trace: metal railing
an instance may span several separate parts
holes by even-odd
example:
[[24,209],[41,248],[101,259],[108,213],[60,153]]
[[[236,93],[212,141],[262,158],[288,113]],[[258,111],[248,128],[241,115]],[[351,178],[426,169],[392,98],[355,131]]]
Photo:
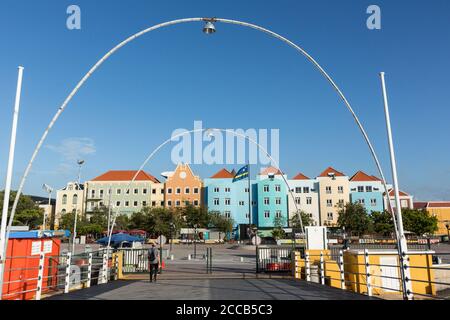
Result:
[[300,252],[304,252],[304,247],[282,246],[257,246],[256,251],[256,273],[269,272],[289,272],[292,270],[291,265],[291,259],[292,253],[295,249]]
[[65,254],[54,256],[42,252],[36,255],[28,256],[22,256],[6,257],[2,299],[5,300],[39,300],[44,296],[48,296],[60,293],[67,293],[73,290],[85,288],[117,279],[118,272],[117,263],[112,258],[112,249],[108,254],[106,248],[98,251],[88,253],[81,253],[73,255],[69,252]]
[[[293,252],[293,275],[297,278],[363,294],[373,296],[415,299],[450,299],[450,264],[433,264],[434,251],[408,251],[407,255],[399,258],[397,253],[385,251],[363,250],[352,250],[339,250],[336,260],[331,250],[321,251],[317,254],[311,254],[307,251],[303,255],[297,251]],[[404,290],[400,273],[400,268],[409,268],[410,278],[406,279],[412,289],[403,294]],[[438,256],[450,256],[450,253],[442,253]]]

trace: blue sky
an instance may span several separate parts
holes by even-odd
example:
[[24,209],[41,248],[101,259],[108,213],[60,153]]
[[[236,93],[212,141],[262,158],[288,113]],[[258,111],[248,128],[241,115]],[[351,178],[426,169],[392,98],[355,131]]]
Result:
[[[15,188],[37,142],[57,108],[80,79],[101,56],[125,38],[149,26],[177,18],[211,16],[247,21],[272,29],[302,46],[329,72],[347,96],[372,139],[386,174],[390,178],[390,170],[381,93],[378,72],[386,72],[401,188],[423,200],[450,200],[450,125],[450,95],[448,75],[450,71],[450,3],[446,0],[420,1],[365,1],[361,0],[335,1],[137,1],[49,1],[2,0],[0,14],[0,183],[4,183],[18,65],[25,65],[25,70],[14,174]],[[313,178],[330,165],[350,176],[360,169],[376,175],[375,167],[360,133],[336,93],[307,60],[285,44],[257,31],[237,26],[217,24],[218,32],[210,37],[202,33],[200,23],[189,23],[157,30],[134,41],[109,59],[76,95],[53,129],[36,161],[25,188],[27,194],[42,194],[41,185],[46,183],[59,188],[77,176],[75,160],[80,157],[86,160],[82,177],[90,179],[110,169],[137,169],[148,154],[177,128],[192,129],[194,120],[202,120],[205,127],[238,128],[280,128],[280,165],[290,177],[300,171]],[[173,169],[168,146],[151,161],[146,170],[159,177],[159,173]],[[82,12],[82,30],[66,29],[66,8],[73,3],[79,5]],[[382,9],[382,30],[368,30],[366,8],[373,3]],[[221,166],[194,165],[193,169],[204,178],[217,171]]]

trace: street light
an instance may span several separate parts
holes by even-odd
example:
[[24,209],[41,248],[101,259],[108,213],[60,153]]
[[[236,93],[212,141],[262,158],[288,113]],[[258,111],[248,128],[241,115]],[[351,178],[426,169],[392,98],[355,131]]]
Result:
[[[48,203],[48,208],[50,209],[50,213],[52,211],[51,208],[51,195],[53,191],[53,187],[52,189],[49,185],[45,184],[42,184],[44,185],[42,186],[44,190],[45,191],[49,194]],[[46,227],[46,222],[47,212],[44,211],[43,228],[42,230],[45,231]]]
[[216,32],[215,26],[214,25],[212,21],[207,21],[203,29],[203,32],[206,34],[212,34]]
[[[75,251],[75,245],[77,225],[78,214],[78,210],[75,209],[74,226],[73,236],[72,243],[72,255],[74,255]],[[82,165],[86,162],[83,160],[78,160],[77,163],[79,167],[78,172],[78,190],[81,190],[81,185],[80,187],[81,181],[81,173]]]
[[173,236],[174,230],[175,232],[175,227],[174,223],[171,222],[170,225],[170,252],[172,252]]
[[450,225],[448,221],[445,225],[448,233],[448,242],[450,242]]

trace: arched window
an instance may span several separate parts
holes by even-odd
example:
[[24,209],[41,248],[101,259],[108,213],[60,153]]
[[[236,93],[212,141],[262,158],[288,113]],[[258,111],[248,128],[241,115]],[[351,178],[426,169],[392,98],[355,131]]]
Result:
[[67,204],[67,196],[65,193],[62,198],[62,204],[65,205]]
[[66,209],[62,209],[61,212],[62,216],[63,215],[66,213]]
[[75,205],[77,204],[78,200],[78,196],[79,195],[75,194],[74,193],[73,198],[72,204]]

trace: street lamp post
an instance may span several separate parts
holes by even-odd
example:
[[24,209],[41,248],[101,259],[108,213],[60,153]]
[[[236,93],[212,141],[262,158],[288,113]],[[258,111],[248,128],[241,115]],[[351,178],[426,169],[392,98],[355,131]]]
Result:
[[[51,195],[53,191],[53,188],[46,184],[45,185],[44,183],[43,188],[49,195],[48,202],[48,207],[51,213]],[[46,221],[47,213],[44,211],[43,228],[42,230],[45,231],[46,227]]]
[[448,235],[448,237],[447,241],[450,242],[450,224],[447,222],[445,226],[446,226],[447,231]]
[[[75,251],[75,244],[77,232],[77,224],[78,214],[78,210],[75,209],[74,224],[73,236],[72,241],[72,255],[74,255]],[[85,161],[83,160],[78,160],[77,163],[79,167],[78,172],[78,190],[80,190],[81,186],[81,173],[82,165],[83,165]]]
[[174,230],[175,232],[175,227],[174,223],[171,222],[170,225],[170,252],[172,252],[173,236]]

